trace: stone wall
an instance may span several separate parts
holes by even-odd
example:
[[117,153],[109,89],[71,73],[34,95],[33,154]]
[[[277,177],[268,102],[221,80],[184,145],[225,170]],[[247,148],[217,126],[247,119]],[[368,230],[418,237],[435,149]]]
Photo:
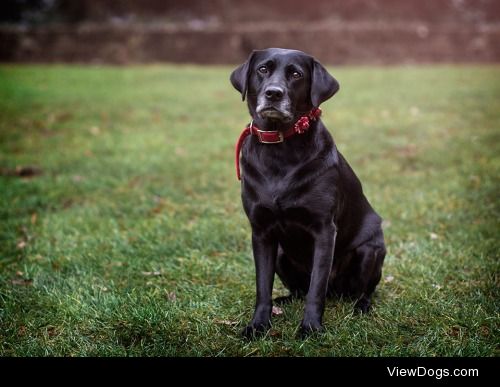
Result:
[[[500,62],[500,1],[430,0],[388,0],[300,1],[296,0],[265,2],[243,0],[232,2],[228,0],[171,2],[156,3],[151,0],[148,9],[137,5],[145,2],[121,2],[121,11],[106,8],[111,2],[84,2],[88,8],[81,8],[85,18],[76,22],[55,22],[38,25],[3,24],[0,28],[0,60],[12,62],[66,62],[119,64],[161,62],[215,64],[240,62],[253,49],[272,47],[296,48],[308,52],[329,64],[370,64]],[[158,6],[157,14],[151,14],[152,6],[153,2]]]

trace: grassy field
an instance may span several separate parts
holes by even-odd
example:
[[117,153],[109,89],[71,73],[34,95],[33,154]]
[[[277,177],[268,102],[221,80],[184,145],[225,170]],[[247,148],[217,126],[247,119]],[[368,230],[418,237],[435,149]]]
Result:
[[[371,315],[353,315],[350,301],[328,301],[324,319],[326,333],[303,340],[295,338],[304,303],[297,301],[283,308],[283,315],[275,316],[268,336],[252,342],[242,340],[238,334],[251,317],[254,303],[254,267],[251,255],[249,226],[242,210],[233,161],[233,144],[248,119],[246,107],[227,81],[231,67],[153,66],[123,68],[62,66],[0,66],[0,356],[499,356],[500,146],[500,67],[457,66],[372,68],[368,67],[330,69],[342,85],[339,93],[323,106],[323,118],[342,152],[361,179],[370,202],[383,217],[388,253]],[[287,294],[280,282],[276,281],[275,296]]]

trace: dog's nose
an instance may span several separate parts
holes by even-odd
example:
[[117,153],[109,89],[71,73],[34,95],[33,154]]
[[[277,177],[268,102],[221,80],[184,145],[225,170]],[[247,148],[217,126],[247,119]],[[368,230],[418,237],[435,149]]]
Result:
[[281,99],[282,99],[283,95],[283,89],[282,89],[278,87],[270,87],[266,89],[265,94],[266,98],[273,101],[277,101]]

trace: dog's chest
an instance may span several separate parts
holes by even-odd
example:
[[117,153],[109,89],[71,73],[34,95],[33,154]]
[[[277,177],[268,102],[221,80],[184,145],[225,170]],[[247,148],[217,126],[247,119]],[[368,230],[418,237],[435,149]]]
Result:
[[243,174],[242,195],[244,208],[251,223],[255,226],[262,228],[277,227],[282,231],[297,227],[315,228],[327,220],[331,213],[333,201],[332,191],[327,189],[328,184],[325,179],[307,179],[299,167],[293,168],[289,167],[271,171],[267,168],[259,168],[258,178],[247,179]]
[[286,227],[292,224],[301,223],[307,223],[315,217],[307,204],[304,204],[304,199],[299,195],[293,194],[284,182],[271,180],[266,182],[267,184],[261,184],[250,186],[243,184],[243,190],[242,195],[244,207],[250,222],[255,226],[265,228],[275,226]]
[[253,172],[251,177],[247,178],[245,168],[243,175],[243,195],[250,204],[266,207],[277,214],[283,212],[288,208],[300,206],[304,196],[308,194],[309,189],[305,189],[304,178],[296,175],[301,166],[296,162],[284,161],[281,156],[272,154],[261,154],[256,157],[248,159],[246,165],[249,171]]
[[[313,141],[312,137],[299,137],[278,145],[269,145],[259,144],[255,138],[247,142],[243,148],[242,157],[242,198],[245,211],[251,223],[265,227],[276,225],[283,227],[292,224],[309,227],[312,223],[328,221],[331,214],[335,199],[334,187],[336,178],[335,155],[328,141]],[[322,143],[322,146],[313,146],[314,143]]]

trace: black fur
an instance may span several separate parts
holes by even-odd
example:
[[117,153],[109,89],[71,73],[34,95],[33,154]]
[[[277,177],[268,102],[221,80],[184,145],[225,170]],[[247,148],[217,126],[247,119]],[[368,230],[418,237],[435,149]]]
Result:
[[[356,309],[364,313],[369,310],[371,296],[381,277],[382,264],[386,253],[380,217],[372,208],[363,193],[360,181],[338,150],[330,134],[320,120],[313,122],[306,133],[293,136],[278,144],[261,144],[255,135],[248,137],[243,144],[241,160],[242,174],[242,203],[252,228],[252,242],[256,271],[257,296],[254,317],[243,332],[244,336],[251,337],[265,332],[270,326],[272,307],[272,293],[274,274],[278,275],[293,297],[305,297],[305,309],[300,331],[302,335],[321,330],[326,295],[337,295],[350,297],[356,300]],[[254,124],[262,130],[286,130],[301,116],[334,95],[339,89],[338,83],[317,60],[299,51],[272,48],[253,52],[247,61],[231,73],[231,82],[247,101]]]

